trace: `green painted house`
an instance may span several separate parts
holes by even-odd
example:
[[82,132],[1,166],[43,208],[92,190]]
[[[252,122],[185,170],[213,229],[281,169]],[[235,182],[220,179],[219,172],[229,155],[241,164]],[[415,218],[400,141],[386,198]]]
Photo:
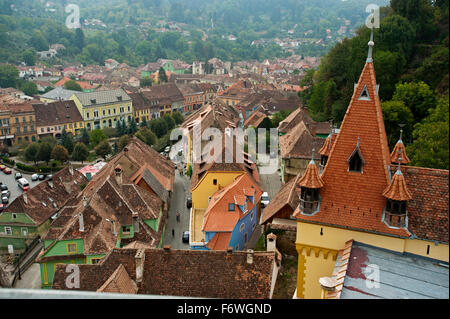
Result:
[[[150,185],[145,181],[152,180],[145,169],[145,176],[141,176],[139,167],[158,162],[151,157],[156,155],[147,150],[148,146],[133,138],[131,143],[120,153],[110,160],[92,179],[78,196],[69,201],[64,208],[60,210],[56,219],[52,222],[48,231],[42,238],[44,242],[44,249],[36,260],[40,263],[42,288],[46,289],[51,288],[56,264],[93,264],[97,263],[114,248],[148,248],[161,247],[164,232],[166,204],[160,196],[162,189],[154,190],[155,184]],[[160,171],[164,170],[161,164]]]
[[54,174],[52,180],[43,181],[39,184],[15,199],[0,215],[0,254],[8,253],[12,249],[17,254],[25,250],[27,246],[36,236],[41,235],[48,229],[55,215],[66,203],[70,198],[77,195],[81,190],[81,185],[88,181],[82,174],[70,167],[67,167],[62,170]]

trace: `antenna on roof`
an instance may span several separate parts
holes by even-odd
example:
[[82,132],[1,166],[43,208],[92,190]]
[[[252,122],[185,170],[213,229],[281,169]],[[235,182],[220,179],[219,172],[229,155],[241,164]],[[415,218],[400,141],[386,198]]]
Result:
[[[401,171],[401,164],[402,158],[400,155],[398,158],[398,168],[396,174],[400,175],[402,174]],[[400,154],[401,152],[399,151],[398,153]]]
[[360,138],[358,135],[357,139],[357,143],[356,147],[360,148],[359,147],[359,144]]
[[313,148],[312,151],[312,158],[310,164],[315,164],[314,160],[314,156],[315,148]]

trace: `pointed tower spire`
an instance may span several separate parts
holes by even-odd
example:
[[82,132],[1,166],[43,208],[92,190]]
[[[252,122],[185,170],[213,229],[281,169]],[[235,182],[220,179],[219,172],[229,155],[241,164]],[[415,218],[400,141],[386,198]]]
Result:
[[319,171],[314,161],[314,153],[315,149],[313,149],[312,152],[312,159],[309,163],[307,167],[305,172],[298,182],[299,186],[311,189],[317,189],[323,187],[323,182],[320,176],[319,175]]
[[402,134],[403,130],[400,130],[400,137],[393,150],[390,156],[391,162],[391,163],[396,164],[400,164],[397,159],[401,158],[402,160],[402,164],[406,165],[406,164],[410,163],[410,159],[408,157],[406,153],[406,150],[402,140]]
[[374,30],[372,26],[371,30],[370,41],[368,43],[369,48],[368,52],[368,56],[366,61],[367,63],[371,63],[373,62],[373,58],[372,58],[374,42],[373,39]]

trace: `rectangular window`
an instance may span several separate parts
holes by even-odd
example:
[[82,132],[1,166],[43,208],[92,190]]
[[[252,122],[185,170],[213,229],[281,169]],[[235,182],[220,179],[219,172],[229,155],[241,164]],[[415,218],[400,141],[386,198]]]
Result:
[[228,211],[235,211],[235,204],[233,203],[229,203],[228,206]]
[[123,226],[122,229],[122,233],[130,233],[131,229],[131,227],[129,226]]
[[106,115],[106,111],[104,110],[102,112],[104,117]]
[[72,254],[77,252],[77,244],[75,243],[70,243],[68,244],[67,245],[67,253]]
[[19,118],[16,117],[15,120],[16,123],[19,123]]
[[25,124],[26,120],[26,117],[23,117],[23,121]]
[[100,262],[101,258],[92,258],[91,260],[91,264],[98,264]]
[[245,225],[243,222],[240,226],[240,227],[239,231],[242,232],[244,230],[245,226]]
[[86,118],[89,119],[90,115],[88,111],[86,114]]
[[25,126],[22,128],[24,129],[24,133],[27,133],[28,132],[28,128],[29,127]]
[[31,125],[30,127],[30,131],[33,132],[34,130],[34,125]]
[[6,235],[12,235],[12,231],[11,227],[5,227],[5,231]]
[[32,122],[33,121],[33,117],[31,115],[29,118],[30,122]]
[[213,179],[213,185],[217,185],[217,179]]
[[21,131],[20,127],[17,127],[16,131],[17,133],[21,133]]

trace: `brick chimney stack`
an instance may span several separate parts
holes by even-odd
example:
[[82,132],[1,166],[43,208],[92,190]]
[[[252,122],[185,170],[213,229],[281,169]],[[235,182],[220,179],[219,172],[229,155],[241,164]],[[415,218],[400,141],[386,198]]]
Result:
[[135,256],[136,272],[136,281],[137,283],[141,283],[143,279],[144,268],[145,254],[145,250],[143,249],[139,249],[136,254]]

